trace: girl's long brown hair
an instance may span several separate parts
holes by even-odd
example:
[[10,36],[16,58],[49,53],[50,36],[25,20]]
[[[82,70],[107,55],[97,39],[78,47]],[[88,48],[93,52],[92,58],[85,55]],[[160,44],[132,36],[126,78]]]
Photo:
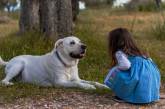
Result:
[[109,45],[109,52],[112,58],[112,61],[111,66],[113,66],[118,63],[116,61],[115,53],[120,50],[122,51],[129,56],[137,56],[148,57],[146,53],[142,52],[137,46],[132,37],[131,33],[125,28],[119,28],[112,30],[109,34],[109,39],[108,37]]

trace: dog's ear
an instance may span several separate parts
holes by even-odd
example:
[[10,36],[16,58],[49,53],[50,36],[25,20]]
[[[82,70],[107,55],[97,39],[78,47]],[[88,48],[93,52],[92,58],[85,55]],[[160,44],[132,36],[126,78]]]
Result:
[[63,45],[63,39],[60,39],[56,41],[55,45],[55,49],[58,48],[58,47]]

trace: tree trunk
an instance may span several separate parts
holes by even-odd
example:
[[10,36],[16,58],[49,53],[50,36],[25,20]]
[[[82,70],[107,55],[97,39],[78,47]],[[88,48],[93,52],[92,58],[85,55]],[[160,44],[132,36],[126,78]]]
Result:
[[20,31],[23,32],[34,30],[39,30],[47,36],[53,36],[53,39],[57,39],[59,35],[59,37],[63,37],[68,36],[72,34],[72,27],[73,23],[72,18],[72,7],[71,0],[21,0],[21,7],[20,26]]
[[73,21],[76,21],[77,20],[77,16],[79,13],[79,0],[72,0],[72,16],[73,14],[72,18],[73,16]]
[[22,33],[27,31],[31,31],[38,30],[39,24],[39,17],[38,13],[39,7],[39,1],[37,0],[21,0],[21,12],[19,25],[20,27],[20,32]]
[[155,0],[156,2],[157,7],[160,8],[162,0]]
[[39,11],[40,15],[40,31],[42,32],[47,36],[57,36],[58,34],[58,22],[57,7],[57,0],[40,0],[40,7]]
[[73,23],[72,16],[72,7],[71,0],[57,0],[58,2],[57,8],[58,8],[57,14],[58,16],[58,36],[61,37],[65,37],[72,34],[72,27]]
[[113,2],[110,0],[105,1],[108,3],[106,4],[111,4]]
[[115,0],[106,0],[107,4],[111,6],[112,6]]

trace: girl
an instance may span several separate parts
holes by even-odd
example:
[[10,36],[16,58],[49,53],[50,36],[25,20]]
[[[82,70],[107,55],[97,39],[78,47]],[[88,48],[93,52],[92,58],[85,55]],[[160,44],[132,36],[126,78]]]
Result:
[[160,80],[160,73],[157,67],[152,60],[152,59],[147,56],[147,54],[143,53],[137,46],[133,40],[131,35],[126,28],[117,28],[109,33],[109,52],[112,58],[112,68],[106,78],[104,82],[107,86],[111,88],[117,97],[118,98],[127,102],[134,103],[150,103],[159,100]]

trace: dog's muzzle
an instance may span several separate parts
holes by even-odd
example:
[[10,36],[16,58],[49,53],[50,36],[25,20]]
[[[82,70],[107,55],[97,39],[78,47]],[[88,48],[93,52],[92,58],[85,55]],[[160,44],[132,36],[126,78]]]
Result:
[[73,58],[80,59],[84,57],[86,53],[86,50],[87,46],[83,44],[81,46],[80,53],[78,54],[76,54],[72,52],[71,51],[70,56]]

